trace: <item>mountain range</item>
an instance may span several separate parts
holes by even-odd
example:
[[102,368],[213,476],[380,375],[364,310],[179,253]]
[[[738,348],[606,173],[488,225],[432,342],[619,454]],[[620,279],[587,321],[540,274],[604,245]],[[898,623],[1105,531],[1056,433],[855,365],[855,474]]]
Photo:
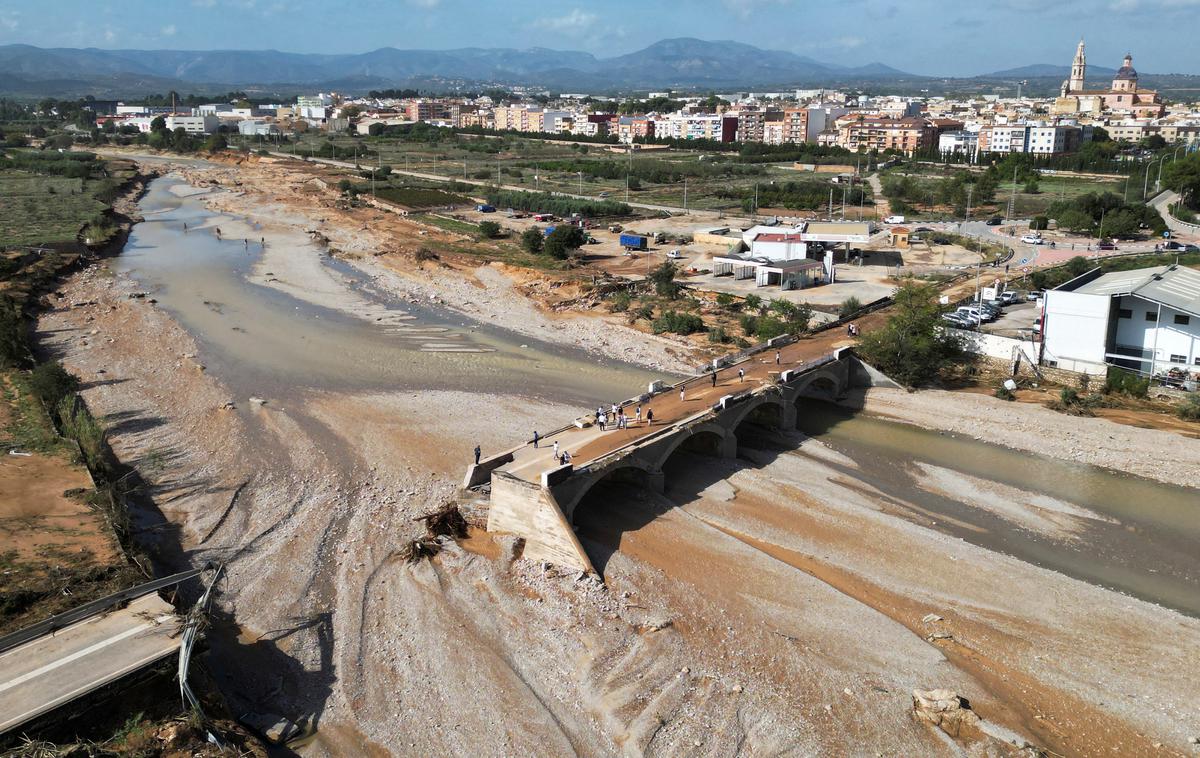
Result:
[[236,50],[197,51],[42,48],[21,44],[0,46],[0,91],[11,92],[74,83],[108,88],[118,85],[161,90],[165,86],[215,84],[243,87],[291,87],[360,89],[403,86],[432,81],[514,85],[607,90],[643,87],[701,88],[832,84],[866,79],[903,78],[909,75],[881,63],[850,67],[819,61],[788,52],[765,50],[744,43],[683,38],[662,40],[634,53],[600,59],[590,53],[549,49],[467,48],[448,50],[406,50],[383,48],[359,54],[323,54]]
[[[635,52],[603,59],[586,52],[550,49],[470,48],[435,50],[383,48],[356,54],[289,53],[272,50],[109,50],[93,48],[41,48],[24,44],[0,45],[0,93],[15,95],[129,97],[171,89],[210,94],[239,88],[251,92],[282,94],[329,89],[354,92],[402,86],[444,91],[457,87],[474,88],[490,85],[523,85],[562,91],[606,92],[671,88],[683,90],[755,89],[826,86],[865,87],[878,91],[937,91],[1005,89],[1020,79],[1034,79],[1029,90],[1051,88],[1068,75],[1068,66],[1037,64],[975,77],[954,79],[913,75],[879,62],[847,67],[783,51],[766,50],[740,42],[677,38],[662,40]],[[1089,71],[1099,82],[1111,76],[1113,70],[1090,66]]]

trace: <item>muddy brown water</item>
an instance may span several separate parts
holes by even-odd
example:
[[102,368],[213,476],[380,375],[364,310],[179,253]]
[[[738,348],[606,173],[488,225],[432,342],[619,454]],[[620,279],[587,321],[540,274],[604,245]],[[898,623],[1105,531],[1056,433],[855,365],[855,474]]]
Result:
[[[935,527],[967,540],[1054,571],[1200,617],[1200,489],[1173,486],[1091,465],[1067,462],[862,414],[819,401],[805,402],[798,416],[800,430],[854,461],[859,468],[839,467],[845,475],[871,485],[902,502],[910,502],[925,511],[962,521],[978,528],[963,528],[942,520]],[[1111,521],[1084,519],[1085,527],[1071,539],[1057,539],[1017,526],[987,510],[985,502],[976,507],[970,502],[996,496],[985,492],[966,492],[965,502],[922,489],[920,464],[931,465],[1033,493],[1045,494],[1107,517]]]
[[[318,306],[250,280],[250,272],[262,251],[257,244],[245,245],[241,239],[220,239],[210,227],[222,217],[208,210],[199,196],[180,197],[171,190],[187,183],[170,175],[154,180],[139,205],[145,220],[134,227],[127,246],[113,264],[115,271],[129,274],[197,339],[205,365],[239,395],[283,396],[296,389],[357,390],[443,389],[501,393],[581,403],[583,408],[639,394],[656,375],[642,368],[600,358],[584,350],[538,341],[452,312],[400,302],[375,288],[367,276],[345,263],[325,257],[323,263],[358,296],[396,316],[386,327],[357,316]],[[297,255],[322,254],[319,250],[296,250]]]

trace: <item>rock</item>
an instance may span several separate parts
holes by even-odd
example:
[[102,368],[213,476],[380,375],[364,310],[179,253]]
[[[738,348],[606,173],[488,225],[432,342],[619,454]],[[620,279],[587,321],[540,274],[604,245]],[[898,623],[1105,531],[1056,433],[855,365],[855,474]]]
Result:
[[742,685],[738,684],[732,687],[732,691],[735,693],[742,693],[744,689]]
[[927,624],[941,621],[944,619],[939,615],[932,613],[930,613],[923,617],[922,622]]
[[1188,738],[1188,743],[1193,745],[1200,744],[1200,737],[1192,736]]
[[249,401],[253,404],[259,406],[265,405],[267,401],[262,398],[254,396],[250,396]]
[[969,704],[954,691],[947,689],[937,689],[929,691],[913,690],[912,697],[914,714],[920,719],[938,727],[951,737],[963,736],[966,731],[975,730],[980,720],[977,714],[970,710]]
[[952,634],[945,632],[935,632],[929,635],[925,638],[929,641],[933,641],[945,639],[952,639]]

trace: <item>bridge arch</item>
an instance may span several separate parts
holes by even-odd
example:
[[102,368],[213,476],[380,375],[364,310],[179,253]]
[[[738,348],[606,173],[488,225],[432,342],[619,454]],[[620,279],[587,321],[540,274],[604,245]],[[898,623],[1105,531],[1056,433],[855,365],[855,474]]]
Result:
[[731,430],[720,424],[707,422],[687,428],[687,434],[678,435],[658,456],[654,465],[654,469],[661,471],[672,455],[681,448],[697,451],[718,457],[734,457],[736,453],[736,441]]
[[833,371],[822,369],[803,376],[793,387],[793,402],[803,397],[808,397],[832,400],[842,395],[845,390],[845,382],[843,378]]
[[729,429],[736,432],[740,425],[749,418],[754,417],[766,425],[772,425],[778,428],[786,428],[788,417],[788,405],[781,395],[771,392],[757,396],[734,413],[724,422]]
[[569,495],[558,497],[560,507],[570,524],[575,524],[575,513],[578,505],[596,485],[604,481],[623,481],[641,484],[650,489],[661,493],[663,489],[663,477],[661,469],[654,467],[637,455],[623,458],[611,466],[578,478],[583,481],[572,482],[573,486]]

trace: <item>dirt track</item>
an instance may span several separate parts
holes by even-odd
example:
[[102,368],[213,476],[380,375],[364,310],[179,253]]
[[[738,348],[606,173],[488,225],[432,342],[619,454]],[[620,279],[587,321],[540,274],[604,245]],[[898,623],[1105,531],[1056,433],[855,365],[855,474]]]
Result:
[[[1165,754],[1186,754],[1186,729],[1200,717],[1188,656],[1200,643],[1193,620],[954,540],[897,514],[884,493],[863,491],[821,462],[837,455],[819,445],[727,471],[729,482],[668,493],[669,502],[616,492],[588,539],[618,550],[606,562],[608,585],[510,559],[514,545],[503,537],[484,556],[450,544],[436,560],[409,565],[397,550],[421,531],[414,519],[453,496],[471,442],[498,449],[543,418],[571,418],[578,410],[526,399],[518,388],[490,396],[447,392],[299,393],[285,402],[250,403],[200,366],[196,341],[158,307],[128,296],[134,283],[91,269],[66,285],[67,301],[97,300],[97,305],[49,312],[40,322],[41,338],[87,381],[102,368],[113,382],[86,390],[90,406],[114,419],[136,419],[111,435],[122,460],[167,462],[147,475],[154,503],[138,520],[168,566],[215,556],[229,561],[213,643],[213,665],[236,708],[315,718],[320,731],[305,754],[665,755],[810,754],[954,754],[956,746],[909,715],[912,688],[955,687],[988,719],[1063,753],[1148,755],[1161,740]],[[951,637],[927,643],[922,616],[942,614]],[[970,754],[1013,751],[981,738],[966,745]],[[670,364],[661,342],[641,348]]]

